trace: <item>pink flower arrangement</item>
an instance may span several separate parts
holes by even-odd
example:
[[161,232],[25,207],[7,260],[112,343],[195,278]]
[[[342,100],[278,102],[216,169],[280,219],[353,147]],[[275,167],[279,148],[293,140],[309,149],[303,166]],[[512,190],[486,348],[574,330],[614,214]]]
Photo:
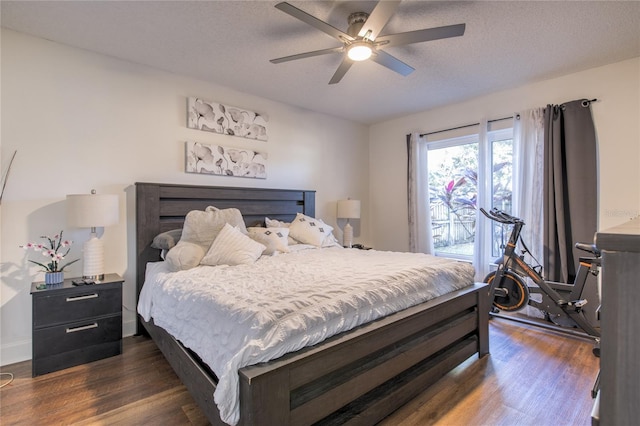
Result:
[[[36,261],[30,260],[29,261],[43,268],[45,272],[61,272],[68,266],[78,261],[78,259],[72,261],[63,266],[60,266],[59,262],[62,261],[69,252],[72,241],[62,239],[62,231],[59,233],[52,237],[46,236],[39,237],[48,241],[48,246],[40,243],[28,243],[20,247],[26,250],[33,249],[49,259],[49,263],[41,263]],[[60,253],[64,248],[66,249],[65,253]]]

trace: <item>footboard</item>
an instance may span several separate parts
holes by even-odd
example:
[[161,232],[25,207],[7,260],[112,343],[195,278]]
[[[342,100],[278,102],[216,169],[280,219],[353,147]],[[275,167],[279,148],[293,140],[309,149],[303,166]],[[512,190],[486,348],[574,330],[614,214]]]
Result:
[[[243,368],[239,371],[240,383],[241,425],[275,424],[279,425],[336,424],[373,424],[387,416],[426,389],[455,367],[475,353],[481,357],[489,353],[488,326],[489,299],[486,284],[476,284],[471,287],[445,295],[341,334],[312,347],[304,349],[269,362]],[[149,322],[142,323],[212,424],[222,425],[213,397],[217,381],[210,371],[189,351],[162,329]]]
[[373,424],[385,417],[429,387],[449,371],[475,353],[483,356],[488,353],[488,296],[485,285],[477,284],[472,287],[452,293],[373,322],[337,336],[313,347],[305,349],[270,362],[240,369],[241,393],[241,425],[267,424],[289,425],[324,424]]

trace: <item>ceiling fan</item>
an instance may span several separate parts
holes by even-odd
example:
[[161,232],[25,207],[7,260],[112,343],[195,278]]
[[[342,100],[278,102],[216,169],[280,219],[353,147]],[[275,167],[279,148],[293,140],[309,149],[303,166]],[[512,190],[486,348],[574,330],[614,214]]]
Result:
[[377,4],[370,15],[364,12],[351,13],[348,18],[349,26],[346,33],[311,15],[285,2],[276,4],[276,8],[326,33],[341,42],[342,46],[313,51],[269,60],[274,64],[332,53],[342,53],[344,57],[337,70],[328,84],[337,84],[355,62],[369,59],[404,76],[408,75],[415,70],[410,66],[382,50],[381,48],[422,42],[458,36],[462,36],[465,31],[465,24],[452,25],[387,35],[379,35],[395,11],[401,0],[381,0]]

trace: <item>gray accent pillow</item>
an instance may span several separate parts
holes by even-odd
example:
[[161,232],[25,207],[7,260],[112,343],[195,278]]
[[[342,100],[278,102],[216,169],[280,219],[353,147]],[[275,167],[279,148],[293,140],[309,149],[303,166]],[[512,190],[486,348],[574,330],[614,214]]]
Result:
[[177,244],[181,237],[182,233],[182,228],[164,232],[159,234],[155,236],[152,242],[151,247],[156,249],[163,250],[169,250]]

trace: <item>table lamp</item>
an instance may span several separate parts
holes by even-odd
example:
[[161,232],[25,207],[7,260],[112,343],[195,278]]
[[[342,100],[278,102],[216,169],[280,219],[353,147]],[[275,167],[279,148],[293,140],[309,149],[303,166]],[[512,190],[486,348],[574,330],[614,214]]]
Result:
[[91,194],[73,194],[67,195],[67,221],[70,226],[81,228],[91,228],[91,235],[89,240],[84,243],[83,248],[83,278],[87,278],[99,281],[104,278],[104,250],[102,241],[97,237],[96,228],[117,224],[119,220],[119,209],[118,196],[114,194],[102,194],[98,195],[95,190],[91,190]]
[[361,202],[358,200],[347,199],[337,201],[337,218],[342,219],[347,219],[347,222],[344,227],[343,232],[343,246],[351,248],[353,241],[353,229],[349,222],[350,219],[359,219],[361,210]]

